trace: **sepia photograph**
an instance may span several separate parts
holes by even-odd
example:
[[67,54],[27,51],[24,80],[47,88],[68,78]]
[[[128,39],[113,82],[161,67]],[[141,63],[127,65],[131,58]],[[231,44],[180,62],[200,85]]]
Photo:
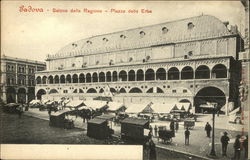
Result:
[[61,159],[110,160],[248,160],[249,105],[250,101],[249,90],[250,57],[249,50],[249,0],[229,1],[7,1],[3,0],[1,4],[1,38],[0,125],[0,159]]

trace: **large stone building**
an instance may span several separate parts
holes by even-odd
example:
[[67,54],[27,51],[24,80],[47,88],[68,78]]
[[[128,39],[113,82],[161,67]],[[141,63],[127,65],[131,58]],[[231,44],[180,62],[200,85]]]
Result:
[[46,65],[45,62],[41,62],[30,60],[11,57],[10,57],[3,55],[1,57],[1,90],[0,94],[2,100],[8,103],[14,102],[23,103],[29,102],[30,100],[35,99],[35,72],[37,71],[41,71],[46,69]]
[[240,80],[240,63],[238,60],[239,53],[243,48],[243,41],[237,29],[237,26],[232,26],[227,22],[223,22],[215,17],[207,15],[203,15],[185,19],[132,29],[107,34],[99,35],[73,42],[64,47],[57,53],[53,55],[48,55],[47,60],[47,70],[36,73],[37,84],[36,89],[37,98],[41,98],[42,95],[55,99],[66,96],[75,99],[94,98],[100,96],[108,89],[113,93],[113,101],[128,103],[143,103],[147,102],[168,103],[172,101],[191,102],[194,112],[202,112],[200,105],[209,102],[217,102],[220,107],[224,106],[226,112],[233,107],[237,107],[239,99],[238,89]]

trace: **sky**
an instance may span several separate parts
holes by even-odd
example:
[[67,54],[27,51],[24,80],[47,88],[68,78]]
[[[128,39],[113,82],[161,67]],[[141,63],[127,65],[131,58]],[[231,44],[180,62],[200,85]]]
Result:
[[[127,1],[123,2],[109,1],[103,2],[77,1],[1,1],[1,54],[8,56],[34,60],[43,61],[45,60],[47,54],[55,54],[66,45],[75,41],[97,35],[134,28],[176,20],[191,17],[202,15],[212,15],[223,21],[229,21],[231,25],[237,25],[243,36],[244,34],[244,8],[240,1],[181,1],[135,2]],[[53,12],[53,9],[60,10],[80,9],[81,13],[61,12]],[[91,10],[102,10],[102,13],[94,13],[92,14],[83,12],[84,8]],[[29,5],[35,10],[43,10],[43,12],[25,12],[23,8],[29,9]],[[109,12],[113,9],[118,10],[126,10],[126,13]],[[140,13],[141,9],[151,10],[152,13]],[[130,9],[139,11],[139,13],[127,13]]]

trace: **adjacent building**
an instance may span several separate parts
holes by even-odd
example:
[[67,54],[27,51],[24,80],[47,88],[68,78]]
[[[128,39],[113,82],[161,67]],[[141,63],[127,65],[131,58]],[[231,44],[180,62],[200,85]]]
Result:
[[105,94],[107,90],[110,91],[113,101],[128,103],[143,103],[147,102],[160,103],[169,103],[170,101],[183,102],[191,102],[194,112],[203,112],[202,105],[206,105],[209,102],[216,102],[219,106],[224,108],[226,113],[230,110],[239,105],[239,94],[238,89],[241,77],[241,63],[239,60],[239,54],[244,48],[244,43],[236,26],[229,25],[229,22],[222,22],[218,18],[207,15],[203,15],[149,26],[148,26],[95,36],[70,43],[53,55],[48,55],[46,60],[47,66],[47,70],[36,73],[36,87],[35,92],[38,99],[45,97],[55,99],[59,99],[66,96],[75,99],[91,99]]
[[19,103],[25,103],[30,101],[35,98],[35,72],[37,71],[41,71],[46,69],[46,64],[45,62],[41,62],[30,60],[11,57],[10,57],[3,55],[1,57],[1,91],[0,95],[2,100],[8,103],[16,102]]

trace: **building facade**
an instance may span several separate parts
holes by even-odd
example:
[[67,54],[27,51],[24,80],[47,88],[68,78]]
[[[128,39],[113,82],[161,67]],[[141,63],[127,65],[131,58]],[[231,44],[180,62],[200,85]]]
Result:
[[83,99],[94,98],[104,94],[107,89],[113,94],[112,100],[125,103],[143,103],[147,102],[168,103],[171,101],[186,102],[191,102],[194,112],[202,112],[200,105],[209,102],[216,102],[221,107],[225,107],[226,112],[238,105],[239,99],[238,89],[240,80],[240,61],[238,61],[239,53],[243,48],[244,44],[236,26],[229,26],[229,22],[223,22],[215,17],[207,15],[203,15],[185,19],[148,26],[107,34],[95,36],[71,43],[64,47],[56,54],[47,56],[47,71],[36,72],[36,96],[40,99],[42,95],[56,99],[65,96],[71,97],[73,99]]
[[29,60],[10,57],[3,55],[2,54],[1,61],[1,99],[6,102],[9,103],[15,102],[20,103],[25,103],[30,101],[35,98],[35,72],[37,71],[41,71],[46,69],[46,64],[45,62],[41,62]]

